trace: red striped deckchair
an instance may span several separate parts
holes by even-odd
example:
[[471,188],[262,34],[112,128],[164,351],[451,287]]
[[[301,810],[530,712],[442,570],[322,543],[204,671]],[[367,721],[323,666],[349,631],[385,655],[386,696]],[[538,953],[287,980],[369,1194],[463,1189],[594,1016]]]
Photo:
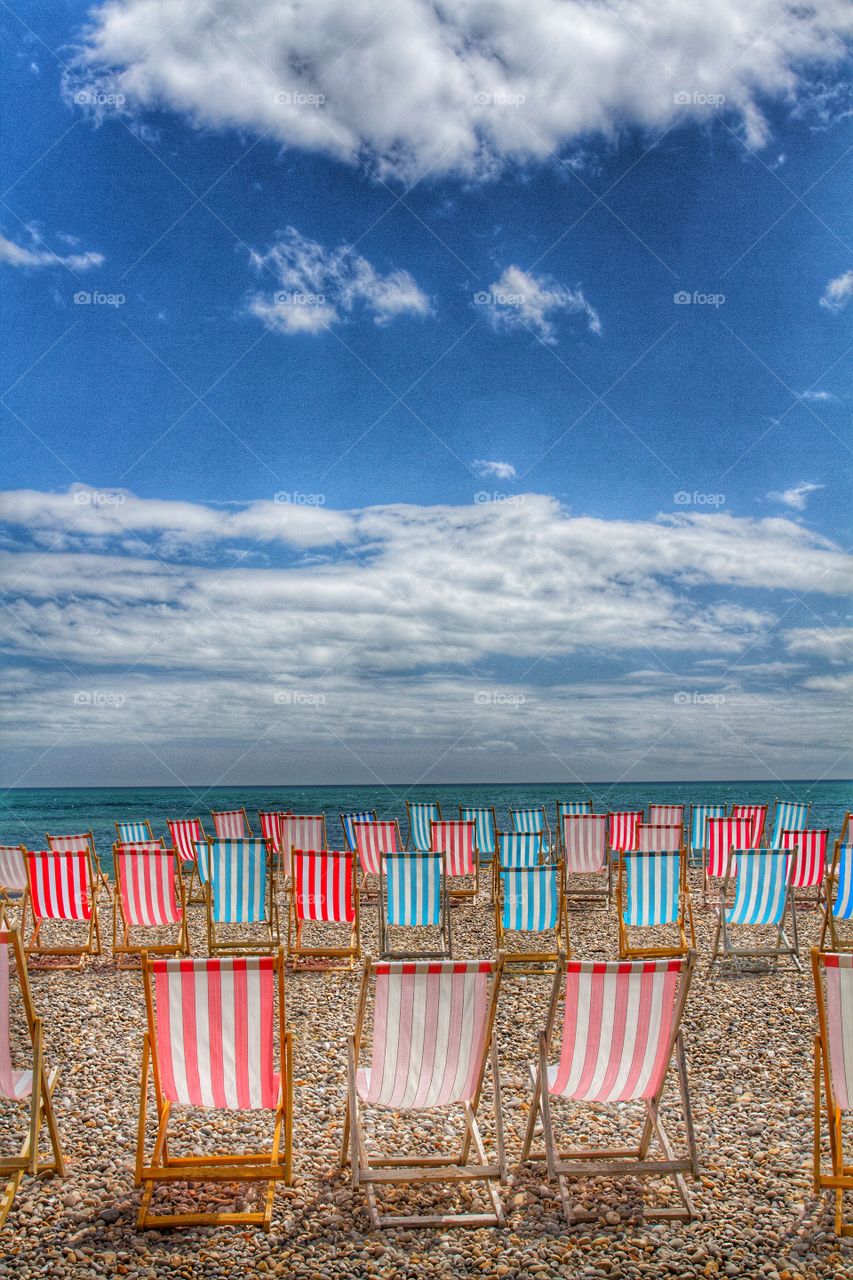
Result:
[[[206,959],[149,959],[147,952],[141,953],[148,1028],[144,1040],[135,1183],[144,1186],[137,1222],[139,1228],[256,1224],[269,1231],[276,1183],[290,1183],[292,1174],[292,1084],[293,1039],[285,1024],[283,950],[272,956],[217,957]],[[222,1110],[265,1110],[275,1112],[272,1149],[238,1154],[176,1155],[169,1144],[169,1123],[173,1110],[183,1106]],[[199,1213],[154,1213],[150,1207],[156,1184],[172,1182],[254,1182],[267,1185],[261,1206],[255,1211]],[[151,1159],[146,1159],[146,1127],[149,1073],[153,1078],[158,1128]],[[278,1032],[278,1053],[273,1047]]]
[[612,854],[636,850],[638,846],[638,829],[644,818],[644,810],[636,811],[614,811],[609,814],[608,832],[610,849]]
[[368,875],[379,876],[381,871],[381,859],[383,854],[403,851],[403,844],[397,819],[366,822],[354,822],[353,829],[355,842],[362,873],[362,887],[364,889]]
[[476,855],[475,822],[462,820],[440,820],[430,823],[430,851],[444,853],[446,857],[446,874],[448,881],[464,879],[470,882],[466,887],[448,888],[450,899],[475,901],[479,888],[479,860]]
[[[695,951],[679,958],[607,962],[560,960],[557,966],[546,1025],[540,1036],[538,1061],[530,1066],[533,1094],[521,1159],[545,1159],[549,1180],[558,1180],[563,1211],[569,1225],[574,1220],[566,1180],[586,1176],[672,1177],[682,1206],[646,1210],[649,1216],[692,1218],[695,1209],[683,1175],[698,1175],[698,1161],[691,1113],[681,1021],[694,967]],[[638,1146],[613,1150],[593,1149],[592,1145],[560,1151],[555,1140],[552,1112],[555,1099],[606,1104],[622,1109],[625,1103],[642,1103],[645,1115]],[[685,1156],[676,1156],[660,1115],[660,1104],[673,1054],[679,1082],[687,1149]],[[555,1065],[549,1063],[563,979],[565,984],[561,1053]],[[536,1125],[541,1118],[544,1137],[544,1152],[531,1152]],[[648,1156],[653,1137],[657,1138],[663,1156],[656,1159]]]
[[732,851],[751,848],[749,838],[754,826],[751,818],[711,818],[706,821],[707,853],[703,874],[703,897],[706,902],[711,891],[710,880],[725,880],[728,870]]
[[815,896],[808,900],[808,905],[819,907],[821,901],[826,873],[826,861],[829,833],[829,829],[811,829],[784,831],[780,834],[780,847],[784,849],[797,849],[791,883],[794,890],[812,888],[816,890]]
[[648,803],[648,825],[676,825],[683,828],[685,804],[670,804]]
[[745,818],[751,822],[750,834],[748,844],[742,847],[757,848],[764,842],[764,831],[768,804],[733,804],[731,817],[736,818]]
[[215,835],[220,838],[229,839],[249,838],[253,835],[248,819],[245,808],[241,807],[237,809],[220,811],[211,811],[211,816],[214,826]]
[[[30,907],[35,925],[25,951],[31,968],[44,967],[52,958],[77,957],[76,964],[67,963],[56,966],[61,968],[80,967],[87,956],[101,953],[97,897],[98,882],[90,851],[86,847],[67,852],[47,851],[26,851]],[[48,945],[40,942],[42,927],[49,921],[77,922],[87,925],[86,936],[76,944]]]
[[[305,851],[296,848],[292,852],[292,875],[293,879],[288,922],[288,956],[307,967],[351,969],[360,955],[359,924],[359,898],[355,870],[355,854],[348,851]],[[349,942],[345,945],[304,945],[302,940],[305,924],[349,926]]]
[[307,852],[311,851],[318,852],[327,848],[325,815],[298,815],[284,812],[281,816],[281,854],[279,865],[286,880],[291,877],[291,861],[293,851],[297,849]]
[[[51,1099],[59,1076],[59,1068],[48,1070],[43,1059],[43,1021],[35,1015],[20,930],[10,928],[0,914],[0,1097],[14,1103],[29,1103],[29,1121],[27,1134],[17,1156],[0,1157],[0,1180],[6,1179],[0,1197],[0,1230],[4,1225],[24,1173],[28,1172],[37,1177],[51,1173],[63,1174],[65,1170],[60,1137]],[[22,1069],[14,1066],[11,1032],[11,994],[10,975],[13,970],[17,978],[31,1050],[30,1065]],[[41,1159],[39,1141],[42,1124],[46,1125],[52,1151],[52,1159]]]
[[204,903],[204,896],[199,878],[196,843],[206,843],[207,838],[200,819],[196,818],[175,820],[167,820],[173,850],[179,861],[179,867],[183,876],[189,870],[189,883],[186,895],[187,904]]
[[[609,902],[612,894],[612,864],[608,850],[608,816],[603,814],[565,814],[561,820],[560,845],[565,863],[566,885],[566,896],[572,900]],[[569,877],[576,876],[586,876],[606,871],[607,885],[590,889],[578,889]]]
[[281,849],[281,822],[284,812],[276,810],[270,811],[258,810],[258,817],[262,836],[266,841],[272,852],[278,855]]
[[93,832],[89,831],[70,835],[52,835],[46,832],[46,837],[48,849],[55,852],[75,852],[82,848],[88,849],[98,883],[106,889],[108,896],[112,892],[110,882],[100,863],[96,850]]
[[[839,1236],[853,1236],[853,1224],[843,1221],[843,1197],[845,1191],[853,1191],[853,1164],[846,1163],[844,1157],[845,1141],[844,1122],[853,1110],[853,953],[829,953],[813,948],[811,953],[814,984],[818,1009],[819,1031],[814,1040],[814,1111],[813,1182],[816,1196],[827,1188],[835,1194],[835,1233]],[[822,1128],[821,1109],[822,1100],[824,1104],[830,1152],[830,1173],[824,1174],[821,1167]]]
[[26,868],[26,847],[22,845],[0,845],[0,904],[7,909],[16,904],[20,905],[20,928],[24,928],[24,919],[27,906],[28,884]]
[[[113,952],[119,968],[123,967],[122,956],[139,956],[144,948],[150,954],[187,954],[189,950],[184,887],[181,877],[177,874],[179,901],[176,895],[177,858],[173,851],[164,849],[158,842],[149,841],[130,844],[115,844],[113,854],[116,882],[113,909]],[[140,944],[131,942],[133,928],[168,929],[177,935],[170,940]]]
[[[494,1022],[503,961],[373,961],[366,959],[354,1029],[348,1044],[348,1093],[340,1167],[350,1162],[354,1189],[364,1184],[372,1226],[502,1225],[506,1217],[495,1182],[506,1180],[498,1061]],[[465,1124],[461,1155],[374,1157],[368,1154],[361,1113],[363,1106],[409,1112],[461,1106]],[[375,1186],[444,1181],[484,1181],[491,1201],[491,1213],[455,1213],[420,1215],[379,1215]],[[497,1162],[488,1161],[476,1117],[487,1058],[492,1057]],[[371,1066],[358,1066],[370,986],[375,986]],[[468,1163],[473,1145],[478,1162]]]
[[683,842],[683,827],[679,824],[650,824],[641,823],[638,827],[638,851],[668,852],[679,852]]

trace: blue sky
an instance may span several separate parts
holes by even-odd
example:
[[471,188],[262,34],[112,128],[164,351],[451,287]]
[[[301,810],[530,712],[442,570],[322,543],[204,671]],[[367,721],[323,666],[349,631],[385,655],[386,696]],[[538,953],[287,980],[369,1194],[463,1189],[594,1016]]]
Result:
[[508,6],[473,20],[465,9],[322,3],[290,25],[276,6],[163,5],[155,26],[139,0],[104,9],[37,5],[3,11],[8,73],[0,259],[3,282],[4,564],[9,733],[3,783],[593,778],[845,775],[850,526],[853,251],[850,194],[849,14],[828,0],[811,15],[789,16],[775,0],[718,1],[687,17],[665,6]]

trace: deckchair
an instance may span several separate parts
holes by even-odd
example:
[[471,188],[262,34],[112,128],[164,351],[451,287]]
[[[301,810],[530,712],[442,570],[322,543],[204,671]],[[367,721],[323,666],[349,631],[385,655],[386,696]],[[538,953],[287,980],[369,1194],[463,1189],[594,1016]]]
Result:
[[676,825],[683,828],[685,804],[670,804],[648,803],[648,825]]
[[409,823],[409,832],[408,847],[412,850],[424,852],[430,851],[431,826],[434,821],[441,821],[441,811],[438,802],[407,801],[406,806]]
[[95,873],[97,883],[106,889],[107,895],[111,897],[112,891],[109,879],[102,867],[96,851],[93,832],[89,830],[81,833],[57,836],[46,833],[47,846],[50,851],[57,852],[76,852],[82,848],[88,850]]
[[733,804],[731,816],[735,818],[743,818],[751,820],[751,826],[748,846],[743,847],[757,848],[764,842],[765,832],[765,824],[768,806],[764,804]]
[[[797,970],[801,971],[796,911],[792,892],[793,856],[787,851],[758,848],[733,850],[717,908],[718,917],[708,969],[723,960],[738,962],[744,959],[768,960],[774,970],[779,958],[789,958]],[[775,929],[775,945],[771,947],[755,945],[734,946],[729,933],[732,925],[752,929],[763,927]],[[735,899],[731,908],[725,906],[730,880],[735,880]],[[785,931],[785,915],[790,917],[791,939]]]
[[826,875],[826,858],[829,834],[829,829],[812,829],[785,830],[781,833],[779,847],[785,849],[796,849],[791,888],[795,891],[810,888],[815,890],[814,897],[807,899],[797,896],[797,901],[813,907],[819,907],[823,893]]
[[[603,814],[580,814],[576,815],[564,815],[562,821],[561,846],[565,867],[567,897],[572,900],[609,902],[612,894],[612,864],[608,852],[608,816]],[[606,876],[606,886],[583,889],[577,888],[569,881],[569,876],[599,876],[603,872]]]
[[500,872],[506,869],[537,866],[546,861],[542,831],[520,832],[497,832],[497,850],[492,865],[491,903],[496,903],[498,893]]
[[[364,1185],[373,1227],[466,1225],[471,1227],[502,1225],[506,1219],[496,1183],[506,1178],[498,1060],[494,1021],[503,961],[384,961],[366,959],[353,1034],[348,1041],[348,1091],[340,1166],[350,1161],[353,1187]],[[460,1154],[374,1157],[368,1153],[362,1121],[362,1107],[376,1107],[400,1113],[436,1112],[451,1107],[462,1109],[465,1126]],[[475,1181],[486,1183],[492,1212],[380,1215],[374,1190],[379,1185]],[[490,1056],[494,1078],[494,1115],[497,1161],[487,1158],[477,1119],[486,1063]],[[370,988],[375,988],[371,1065],[358,1066]],[[470,1163],[472,1145],[477,1160]]]
[[[505,963],[513,965],[517,973],[540,974],[542,964],[556,964],[561,952],[569,950],[569,923],[564,887],[564,871],[561,863],[500,868],[494,906],[497,947],[502,952]],[[509,934],[541,935],[553,933],[553,948],[532,950],[510,950],[507,945]]]
[[[422,853],[412,851],[383,855],[380,860],[379,921],[379,938],[380,954],[383,959],[427,959],[453,956],[446,867],[447,857],[443,852]],[[438,930],[438,949],[428,950],[423,933],[409,939],[411,945],[394,948],[391,928]]]
[[224,839],[239,839],[252,837],[252,832],[245,809],[242,807],[237,809],[220,811],[211,811],[211,816],[214,826],[215,836]]
[[262,838],[266,840],[269,848],[275,856],[279,857],[281,849],[281,823],[283,812],[279,810],[258,810],[258,818]]
[[824,918],[820,941],[820,950],[824,947],[828,932],[830,939],[831,951],[853,949],[853,935],[842,935],[837,928],[838,921],[853,922],[853,843],[843,843],[839,840],[835,844],[832,865],[826,876]]
[[359,862],[362,871],[361,890],[366,890],[368,876],[372,875],[379,876],[381,871],[381,859],[383,854],[402,851],[403,845],[397,819],[366,822],[357,822],[353,824],[354,835]]
[[[189,948],[184,887],[182,877],[177,873],[178,893],[176,898],[177,859],[173,852],[152,841],[116,844],[113,852],[116,886],[113,902],[113,952],[119,968],[123,967],[122,956],[140,956],[143,949],[153,954],[188,954]],[[171,940],[151,943],[132,943],[133,928],[168,929],[175,935]]]
[[638,836],[638,851],[677,852],[682,848],[683,840],[683,829],[681,824],[652,824],[640,823],[637,828]]
[[[67,962],[54,967],[75,968],[82,966],[86,957],[101,953],[101,946],[97,899],[98,883],[90,849],[83,847],[70,852],[44,851],[27,851],[26,859],[29,888],[29,902],[34,928],[25,950],[31,969],[45,967],[52,958],[69,958]],[[58,945],[41,944],[40,937],[43,926],[50,921],[77,922],[86,926],[84,937],[75,944],[68,942]],[[70,957],[76,957],[76,963],[71,963]]]
[[117,843],[122,844],[139,843],[155,839],[148,819],[137,821],[127,821],[115,820],[117,834]]
[[[818,1011],[819,1031],[814,1040],[814,1109],[813,1182],[816,1196],[827,1188],[835,1194],[835,1233],[839,1236],[853,1236],[853,1223],[843,1221],[843,1197],[845,1191],[853,1191],[853,1164],[844,1162],[844,1117],[853,1110],[853,953],[823,953],[814,947],[811,953],[813,974]],[[825,1103],[825,1115],[830,1154],[830,1173],[824,1174],[821,1167],[822,1127],[821,1114],[822,1099]]]
[[[173,852],[177,855],[179,868],[183,878],[189,867],[189,884],[187,888],[186,900],[188,904],[204,903],[204,896],[198,869],[197,850],[200,845],[207,849],[207,838],[200,819],[167,820]],[[193,890],[194,886],[198,886],[198,892],[194,897]]]
[[0,845],[0,903],[5,909],[17,904],[20,908],[19,926],[23,931],[25,913],[27,908],[28,884],[26,865],[26,847],[22,845]]
[[463,880],[469,882],[463,887],[449,887],[449,897],[455,901],[475,901],[479,890],[479,862],[475,850],[475,825],[474,821],[440,820],[431,822],[430,851],[446,853],[446,874],[448,881]]
[[562,820],[564,816],[575,816],[593,814],[594,810],[594,804],[591,797],[579,800],[571,800],[557,801],[557,830],[558,838],[562,828]]
[[[137,1222],[139,1230],[202,1225],[258,1225],[269,1231],[276,1183],[292,1181],[292,1129],[293,1039],[285,1023],[283,951],[274,956],[221,957],[209,959],[151,959],[143,952],[142,963],[148,1027],[144,1037],[135,1183],[144,1187]],[[275,1112],[272,1149],[236,1154],[176,1155],[169,1127],[173,1109],[184,1106],[233,1111],[264,1109]],[[262,1207],[255,1211],[199,1213],[152,1213],[151,1202],[157,1183],[257,1182],[265,1192]],[[152,1077],[157,1117],[157,1136],[150,1159],[145,1156],[149,1073]],[[279,1051],[273,1049],[278,1031]]]
[[364,810],[360,811],[351,811],[339,814],[342,831],[347,848],[352,852],[356,852],[354,825],[357,822],[373,822],[377,820],[376,810]]
[[[47,1069],[43,1055],[43,1020],[35,1015],[20,930],[10,928],[4,916],[0,912],[0,1097],[15,1103],[29,1103],[29,1120],[27,1134],[16,1156],[0,1157],[0,1230],[4,1225],[23,1176],[27,1171],[37,1177],[51,1172],[63,1176],[65,1171],[59,1131],[52,1104],[52,1098],[59,1074],[59,1068]],[[30,1066],[16,1069],[12,1061],[10,978],[12,966],[20,989],[24,1020],[31,1047]],[[42,1124],[46,1125],[53,1159],[43,1159],[38,1148]]]
[[[545,1030],[540,1034],[538,1062],[529,1067],[534,1086],[521,1160],[545,1159],[549,1180],[557,1179],[565,1218],[571,1226],[573,1215],[566,1180],[578,1177],[672,1177],[681,1203],[645,1210],[648,1216],[691,1219],[695,1212],[684,1174],[698,1175],[699,1169],[690,1103],[681,1021],[694,967],[695,952],[682,958],[609,962],[560,960],[557,966]],[[555,1099],[608,1104],[622,1113],[625,1103],[642,1102],[645,1114],[638,1146],[613,1150],[595,1149],[594,1143],[560,1152],[555,1137],[552,1109]],[[678,1077],[687,1151],[685,1155],[676,1155],[660,1115],[660,1104],[673,1054]],[[564,975],[565,987],[561,1050],[557,1063],[549,1063]],[[537,1121],[541,1119],[544,1137],[544,1152],[531,1151]],[[657,1137],[663,1157],[650,1157],[652,1137]]]
[[[359,898],[354,853],[347,851],[293,849],[291,858],[293,884],[290,897],[288,921],[288,958],[302,967],[351,969],[360,955],[359,924]],[[303,933],[306,923],[312,927],[329,925],[337,926],[330,941],[324,945],[307,945],[303,943]],[[342,924],[348,933],[348,939],[342,943],[339,935]]]
[[[210,955],[275,950],[280,946],[278,909],[268,847],[261,838],[219,839],[210,837],[207,843],[207,879],[205,887],[208,950]],[[256,933],[235,937],[233,927],[225,938],[221,931],[222,925],[231,926],[262,925],[262,937]]]
[[[685,955],[695,948],[695,935],[692,907],[687,878],[687,859],[684,850],[647,850],[620,854],[617,888],[617,910],[619,925],[619,958],[657,958]],[[678,939],[665,944],[636,945],[630,930],[651,928],[674,925]]]
[[807,827],[810,808],[810,802],[783,801],[776,799],[774,805],[774,813],[771,828],[770,848],[786,847],[782,841],[783,833],[803,830]]
[[749,838],[754,827],[750,818],[709,818],[706,823],[707,843],[707,855],[703,871],[703,901],[707,903],[712,888],[710,882],[714,880],[721,881],[725,880],[728,872],[732,850],[752,848]]
[[281,816],[281,837],[279,869],[285,880],[289,881],[291,877],[292,854],[295,849],[318,852],[327,848],[327,841],[325,815],[298,815],[284,812]]
[[692,804],[691,809],[689,831],[689,842],[690,860],[693,865],[704,865],[707,851],[707,822],[709,818],[722,818],[726,816],[726,806],[722,804]]
[[497,824],[494,806],[467,806],[459,805],[459,818],[463,821],[475,821],[475,840],[478,859],[481,863],[490,863],[494,857],[497,839]]
[[608,838],[611,855],[617,855],[622,852],[632,851],[638,848],[639,837],[638,829],[644,818],[644,810],[610,812],[608,822]]
[[544,805],[532,805],[528,806],[509,807],[509,814],[512,831],[519,833],[541,833],[546,852],[550,851],[552,847],[552,836]]

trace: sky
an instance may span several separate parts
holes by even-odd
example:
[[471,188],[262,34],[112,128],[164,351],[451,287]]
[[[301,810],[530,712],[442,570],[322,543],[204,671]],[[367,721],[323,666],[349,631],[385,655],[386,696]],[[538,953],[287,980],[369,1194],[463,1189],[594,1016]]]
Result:
[[312,4],[181,0],[19,5],[0,10],[6,70],[0,215],[2,490],[2,786],[133,785],[850,777],[853,259],[851,9],[833,0],[794,10],[776,0],[448,3],[316,0]]

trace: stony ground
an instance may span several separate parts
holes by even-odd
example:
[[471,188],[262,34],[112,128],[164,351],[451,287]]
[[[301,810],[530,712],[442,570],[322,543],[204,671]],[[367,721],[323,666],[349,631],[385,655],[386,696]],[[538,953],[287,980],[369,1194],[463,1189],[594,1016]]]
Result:
[[[217,1228],[139,1233],[134,1226],[140,1194],[132,1183],[144,1008],[138,974],[116,972],[108,950],[78,973],[38,973],[31,980],[36,1004],[47,1025],[47,1061],[63,1066],[56,1101],[69,1169],[64,1180],[24,1180],[2,1236],[0,1277],[121,1275],[131,1277],[270,1275],[304,1277],[526,1276],[641,1277],[853,1277],[853,1241],[839,1242],[833,1234],[830,1198],[816,1199],[811,1188],[812,1050],[815,1016],[807,949],[816,941],[819,918],[814,910],[799,913],[805,971],[713,978],[706,973],[713,913],[696,910],[700,962],[684,1021],[702,1173],[694,1189],[699,1218],[690,1224],[643,1221],[639,1183],[599,1181],[578,1186],[579,1223],[567,1230],[556,1190],[535,1166],[516,1168],[530,1096],[525,1071],[545,1016],[550,983],[545,977],[507,977],[499,1003],[498,1026],[511,1185],[504,1189],[509,1221],[505,1229],[371,1232],[362,1193],[353,1193],[337,1163],[345,1085],[345,1038],[352,1028],[359,974],[302,973],[288,977],[288,1019],[296,1037],[295,1187],[278,1191],[272,1230]],[[615,914],[601,909],[572,913],[573,949],[578,956],[616,955]],[[491,912],[483,905],[453,910],[454,951],[459,957],[490,954],[495,944]],[[267,1134],[266,1116],[226,1117],[194,1116],[197,1150]],[[614,1131],[612,1118],[562,1106],[558,1114],[565,1145]],[[405,1205],[472,1207],[476,1201],[443,1188],[397,1198],[395,1208]],[[157,1193],[156,1204],[212,1204],[203,1192],[175,1187]],[[372,1130],[393,1149],[402,1145],[404,1129],[388,1117]],[[4,1103],[0,1120],[4,1149],[9,1150],[20,1114]],[[205,953],[201,911],[192,908],[191,931],[195,953]],[[672,1137],[681,1138],[674,1087],[664,1098]],[[375,909],[363,911],[365,949],[376,948]],[[493,1139],[490,1080],[481,1111],[487,1144]],[[242,1188],[228,1186],[215,1192],[222,1205],[241,1203]],[[418,1125],[425,1139],[458,1132],[443,1120],[436,1126]],[[614,1122],[627,1137],[635,1114],[627,1108]],[[648,1186],[645,1195],[667,1195],[664,1187]]]

